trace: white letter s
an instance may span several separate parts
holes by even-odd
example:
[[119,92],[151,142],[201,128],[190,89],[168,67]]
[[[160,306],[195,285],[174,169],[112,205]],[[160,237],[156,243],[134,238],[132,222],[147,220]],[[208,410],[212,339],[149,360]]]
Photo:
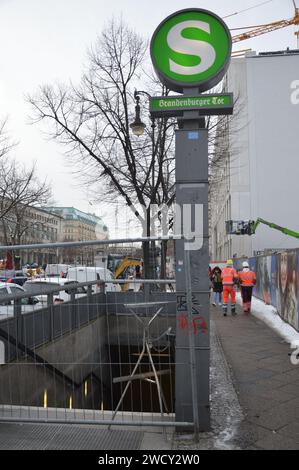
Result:
[[203,41],[183,38],[181,35],[182,31],[187,28],[195,28],[200,29],[210,34],[210,25],[202,21],[184,21],[174,26],[168,33],[167,40],[169,47],[176,52],[188,55],[192,55],[200,58],[200,63],[195,66],[186,66],[180,65],[170,59],[169,62],[171,71],[183,75],[195,75],[206,71],[212,66],[216,58],[216,51],[212,45]]

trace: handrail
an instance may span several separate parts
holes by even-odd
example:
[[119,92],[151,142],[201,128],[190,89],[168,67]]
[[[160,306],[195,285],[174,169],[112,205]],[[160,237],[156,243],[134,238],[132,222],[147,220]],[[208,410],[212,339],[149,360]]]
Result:
[[[1,297],[0,303],[7,301],[16,300],[20,300],[24,298],[28,298],[33,297],[40,295],[48,295],[67,290],[71,291],[81,287],[86,287],[96,285],[101,285],[101,287],[107,284],[127,284],[128,282],[132,282],[138,284],[168,284],[177,282],[175,279],[144,279],[140,279],[128,280],[129,279],[123,280],[114,279],[112,280],[98,280],[82,282],[78,282],[72,279],[67,285],[61,286],[46,286],[46,283],[42,284],[47,288],[40,292],[33,293],[31,292],[26,292],[15,294],[16,295],[8,294]],[[43,279],[41,277],[41,285]]]
[[180,240],[184,237],[180,235],[174,235],[172,236],[146,237],[129,238],[119,239],[97,240],[66,242],[45,243],[35,244],[13,245],[0,246],[0,251],[23,250],[39,249],[50,248],[66,248],[78,246],[89,246],[100,245],[123,244],[127,244],[141,242],[163,241],[170,240]]
[[[95,285],[101,284],[103,286],[107,281],[98,280],[82,282],[76,282],[75,280],[71,280],[71,282],[66,285],[62,286],[57,285],[57,287],[51,286],[46,286],[47,283],[42,284],[46,287],[42,292],[33,293],[31,292],[25,292],[14,294],[16,295],[9,294],[1,296],[0,303],[7,301],[14,300],[20,300],[24,298],[28,298],[33,297],[40,295],[48,295],[67,290],[75,290],[80,287],[90,286]],[[42,277],[41,279],[41,285],[42,283]]]

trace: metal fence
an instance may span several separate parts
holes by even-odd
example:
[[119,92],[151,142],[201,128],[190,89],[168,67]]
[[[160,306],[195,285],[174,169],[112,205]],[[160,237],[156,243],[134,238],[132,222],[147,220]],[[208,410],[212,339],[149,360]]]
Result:
[[[249,265],[256,272],[257,282],[254,291],[254,295],[258,298],[262,300],[267,304],[273,305],[282,319],[288,323],[299,332],[299,250],[292,249],[269,255],[262,255],[249,258]],[[234,261],[237,269],[241,269],[243,258]]]
[[[129,240],[23,246],[13,248],[12,256],[22,254],[18,271],[10,270],[10,283],[3,273],[0,288],[0,420],[12,420],[102,424],[109,425],[175,426],[193,428],[194,422],[175,422],[175,372],[177,365],[175,351],[176,325],[176,298],[174,272],[175,261],[173,240],[167,240],[139,239]],[[142,245],[145,241],[150,243],[150,269],[151,279],[145,279]],[[55,253],[55,263],[48,263],[46,257],[51,249]],[[196,373],[193,362],[190,368],[190,373]],[[7,247],[0,247],[2,257]]]

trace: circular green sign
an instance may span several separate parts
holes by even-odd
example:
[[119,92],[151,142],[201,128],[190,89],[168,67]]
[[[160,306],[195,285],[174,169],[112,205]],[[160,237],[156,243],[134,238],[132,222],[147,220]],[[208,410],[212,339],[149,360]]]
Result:
[[220,17],[209,11],[201,9],[187,9],[176,12],[165,19],[158,27],[154,33],[151,42],[151,57],[156,72],[160,80],[171,90],[181,92],[187,88],[197,88],[200,93],[215,86],[224,76],[229,66],[232,46],[232,41],[229,29]]

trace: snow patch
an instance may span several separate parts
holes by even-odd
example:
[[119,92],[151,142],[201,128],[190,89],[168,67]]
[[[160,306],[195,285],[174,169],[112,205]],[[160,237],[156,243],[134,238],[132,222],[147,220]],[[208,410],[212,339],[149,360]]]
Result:
[[[290,344],[292,348],[299,347],[299,333],[290,325],[283,320],[282,319],[277,312],[277,310],[271,305],[267,305],[262,301],[252,296],[251,314],[265,323],[282,337],[286,342]],[[241,293],[237,293],[237,303],[242,304]]]

